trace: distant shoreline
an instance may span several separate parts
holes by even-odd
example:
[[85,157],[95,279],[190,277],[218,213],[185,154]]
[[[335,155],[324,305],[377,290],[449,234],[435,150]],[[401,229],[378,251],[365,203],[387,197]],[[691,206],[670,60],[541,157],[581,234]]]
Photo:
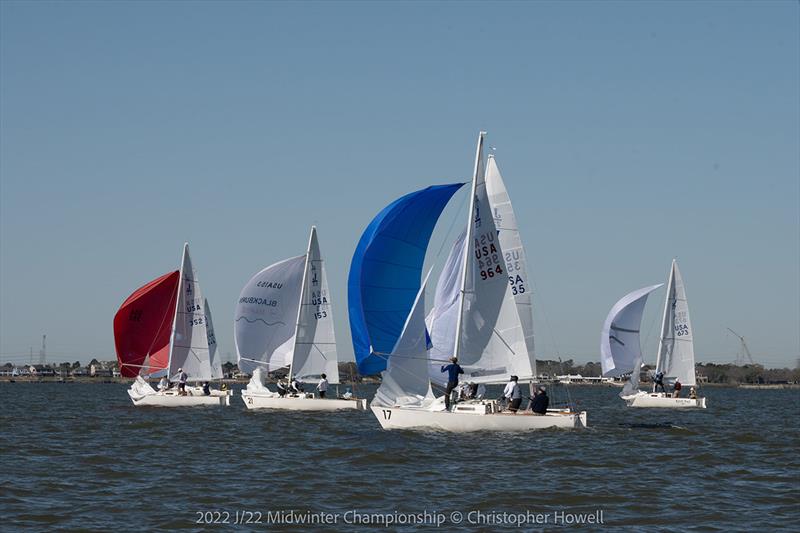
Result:
[[[1,376],[0,383],[60,383],[67,384],[71,383],[92,384],[130,384],[133,380],[129,378],[97,377],[86,377],[70,378],[63,380],[57,377]],[[800,384],[795,383],[779,384],[721,383],[703,383],[700,388],[734,388],[767,390],[800,389]],[[596,387],[619,388],[621,386],[603,382],[583,382],[561,383],[545,380],[541,382],[551,385],[561,384],[565,386],[580,387]],[[357,382],[346,380],[342,381],[339,385],[357,385],[373,383],[379,384],[380,380],[373,378],[366,378]],[[239,384],[244,386],[249,382],[249,378],[215,380],[211,383]],[[275,383],[272,379],[266,383]]]

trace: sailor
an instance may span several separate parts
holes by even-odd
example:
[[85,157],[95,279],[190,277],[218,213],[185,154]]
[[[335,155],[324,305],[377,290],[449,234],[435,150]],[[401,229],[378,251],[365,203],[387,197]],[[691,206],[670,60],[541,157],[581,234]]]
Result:
[[346,391],[342,396],[343,399],[351,399],[353,396],[353,394],[350,387],[348,386],[346,389]]
[[697,399],[697,395],[695,387],[691,387],[690,389],[689,398],[692,399]]
[[165,376],[163,376],[160,381],[158,387],[159,391],[164,391],[168,389],[170,385],[168,378]]
[[455,356],[450,358],[450,364],[441,366],[441,373],[448,372],[448,381],[445,396],[445,402],[446,410],[450,411],[450,397],[451,393],[458,385],[458,375],[464,373],[463,369],[459,365]]
[[210,385],[208,381],[204,381],[202,386],[203,394],[206,396],[210,396],[211,394],[210,389]]
[[518,376],[512,375],[504,390],[504,396],[508,403],[508,409],[515,414],[518,410],[522,400],[521,391],[518,382]]
[[547,396],[545,387],[540,386],[532,402],[531,407],[532,410],[535,415],[544,415],[547,413],[547,409],[549,405],[549,397]]
[[658,392],[658,387],[660,386],[662,390],[662,392],[666,392],[665,385],[664,387],[663,379],[664,375],[662,371],[660,371],[656,373],[654,383],[654,392]]
[[471,387],[469,383],[462,383],[458,390],[459,401],[462,401],[471,399]]
[[289,392],[293,394],[298,394],[304,391],[302,387],[295,377],[294,376],[291,380],[289,388]]
[[186,389],[186,385],[188,377],[187,373],[182,370],[184,369],[180,368],[178,369],[179,377],[179,395],[187,395]]
[[328,382],[326,378],[326,374],[322,372],[321,377],[319,382],[316,387],[319,392],[320,398],[325,398],[328,387]]
[[682,387],[681,383],[676,379],[675,383],[673,387],[673,398],[677,398],[680,396],[680,392]]
[[280,378],[276,384],[277,388],[277,391],[280,397],[284,397],[286,395],[287,391],[287,385],[284,379]]

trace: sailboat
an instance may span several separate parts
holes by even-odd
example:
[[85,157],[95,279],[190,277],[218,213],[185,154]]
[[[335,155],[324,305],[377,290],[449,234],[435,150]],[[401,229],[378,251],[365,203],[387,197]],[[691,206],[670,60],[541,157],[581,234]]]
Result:
[[251,278],[242,290],[236,307],[234,328],[239,370],[251,375],[251,380],[242,392],[242,399],[248,409],[264,408],[298,410],[313,410],[366,409],[366,400],[355,398],[320,398],[311,393],[288,394],[281,396],[264,385],[265,373],[288,367],[288,382],[294,378],[301,382],[316,384],[324,373],[329,384],[339,384],[338,362],[331,304],[326,274],[318,243],[316,228],[312,226],[306,253],[274,264],[264,269]]
[[[622,298],[613,306],[605,321],[601,336],[601,364],[604,377],[616,377],[631,373],[620,395],[630,407],[679,408],[706,408],[706,398],[674,397],[664,392],[657,392],[655,383],[651,392],[639,390],[640,371],[643,363],[639,335],[643,311],[649,294],[664,285],[658,284],[633,291]],[[696,387],[696,380],[692,330],[683,280],[676,261],[672,260],[666,293],[655,373],[662,372],[666,381],[673,383],[677,380],[685,387]]]
[[497,401],[484,398],[457,402],[447,411],[443,397],[434,396],[432,384],[441,384],[441,367],[448,357],[456,355],[465,373],[460,381],[481,384],[505,384],[511,375],[517,375],[520,382],[535,380],[531,300],[525,265],[525,256],[511,203],[494,158],[483,159],[484,131],[478,137],[467,222],[452,248],[439,277],[431,312],[425,317],[425,290],[430,272],[422,281],[422,268],[433,229],[448,201],[464,183],[432,186],[408,194],[391,203],[376,216],[363,233],[354,254],[348,280],[348,294],[352,340],[360,374],[382,374],[382,382],[370,406],[383,429],[410,428],[432,428],[450,431],[498,430],[509,431],[554,427],[573,428],[586,426],[586,413],[555,408],[540,416],[524,411],[514,414],[501,411]]
[[122,377],[136,378],[128,391],[134,405],[168,406],[229,405],[229,391],[211,390],[210,395],[204,395],[200,386],[187,387],[187,395],[179,395],[177,387],[171,387],[165,390],[155,390],[145,378],[166,377],[173,382],[177,380],[180,368],[188,375],[188,381],[198,383],[212,380],[215,376],[212,370],[212,353],[208,341],[213,338],[213,328],[209,336],[210,312],[191,262],[188,243],[183,248],[181,268],[160,277],[139,288],[126,299],[114,317],[115,347]]

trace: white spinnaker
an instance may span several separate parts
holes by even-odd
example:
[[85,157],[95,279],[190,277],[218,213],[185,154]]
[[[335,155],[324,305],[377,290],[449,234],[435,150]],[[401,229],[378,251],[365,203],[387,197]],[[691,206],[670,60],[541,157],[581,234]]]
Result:
[[446,386],[448,375],[441,372],[441,366],[448,364],[448,359],[455,354],[455,341],[461,290],[461,272],[463,267],[466,232],[466,228],[454,243],[438,279],[435,292],[433,307],[428,315],[426,320],[430,337],[431,347],[429,353],[429,376],[431,381],[441,386]]
[[300,310],[292,369],[292,373],[299,381],[314,382],[319,380],[322,373],[326,374],[328,382],[332,384],[339,384],[338,362],[330,296],[325,268],[320,251],[316,232],[316,228],[312,227],[308,250],[308,263]]
[[428,341],[426,331],[424,293],[428,278],[426,276],[400,335],[388,359],[386,370],[382,372],[381,384],[370,405],[391,407],[398,405],[424,407],[435,401],[428,376]]
[[640,370],[642,363],[642,355],[640,341],[640,331],[643,312],[649,294],[664,285],[658,284],[633,291],[626,295],[613,306],[604,323],[601,335],[601,366],[604,377],[616,377],[630,372],[631,376],[620,395],[624,397],[638,392]]
[[601,366],[604,377],[616,377],[639,368],[635,365],[637,360],[641,361],[642,357],[640,342],[640,332],[642,315],[649,294],[664,285],[657,284],[632,291],[619,300],[611,309],[604,323],[601,335]]
[[507,381],[509,375],[517,372],[530,377],[531,368],[519,370],[516,365],[523,362],[516,358],[514,349],[499,332],[513,327],[513,321],[520,321],[515,309],[510,313],[508,307],[501,313],[509,284],[503,253],[487,194],[482,156],[483,134],[481,134],[477,150],[475,171],[473,179],[471,210],[467,233],[467,254],[464,267],[463,293],[458,326],[456,353],[465,372],[461,380],[479,383],[501,383]]
[[[515,374],[519,376],[536,376],[532,300],[532,288],[529,282],[526,265],[526,256],[511,201],[494,157],[489,154],[486,175],[486,189],[504,258],[509,284],[498,322],[497,331],[514,352],[513,366]],[[516,308],[517,319],[511,309],[507,309],[512,304]]]
[[657,371],[663,371],[665,379],[670,381],[679,380],[683,385],[692,386],[696,385],[694,352],[693,347],[693,337],[683,280],[675,260],[672,263],[667,292],[658,357]]
[[191,381],[203,381],[211,379],[211,372],[207,330],[205,317],[204,302],[199,283],[190,258],[188,243],[184,246],[175,319],[175,323],[170,360],[170,375],[174,377],[178,374],[178,369],[181,367]]
[[304,254],[274,264],[264,269],[251,278],[242,290],[236,307],[234,328],[239,370],[251,375],[256,367],[269,371],[288,366],[291,362],[300,296],[306,258]]
[[210,363],[211,379],[223,379],[222,369],[221,358],[218,354],[217,346],[210,307],[207,299],[204,299],[204,308],[206,321]]

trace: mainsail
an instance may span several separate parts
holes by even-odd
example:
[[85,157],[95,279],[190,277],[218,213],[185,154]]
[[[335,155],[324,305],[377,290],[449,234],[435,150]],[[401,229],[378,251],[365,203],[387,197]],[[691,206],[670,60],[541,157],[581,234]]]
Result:
[[308,257],[300,306],[296,337],[291,370],[293,376],[302,381],[317,381],[322,373],[326,374],[328,382],[332,384],[339,384],[338,362],[331,302],[326,273],[317,238],[316,228],[312,227],[309,239]]
[[204,299],[205,318],[206,318],[208,344],[209,348],[209,353],[211,373],[211,379],[222,379],[223,375],[222,370],[221,358],[217,354],[217,346],[210,307],[207,299]]
[[[509,195],[505,186],[494,156],[489,154],[486,175],[486,187],[501,248],[503,252],[509,283],[497,327],[498,333],[506,342],[514,353],[515,371],[517,375],[536,375],[533,322],[532,287],[529,281],[526,265],[526,256],[516,218]],[[510,308],[512,303],[516,310],[516,317]]]
[[272,371],[290,365],[294,345],[301,288],[306,260],[306,255],[300,255],[274,264],[264,269],[251,278],[242,290],[236,307],[234,329],[239,368],[243,373],[252,374],[256,368]]
[[668,285],[656,366],[656,371],[663,371],[665,379],[672,381],[679,380],[683,385],[692,386],[696,385],[694,352],[693,347],[693,337],[684,285],[677,263],[673,259],[671,267]]
[[627,373],[631,373],[630,381],[623,395],[633,393],[638,386],[639,374],[642,362],[642,356],[640,342],[640,330],[643,311],[649,294],[664,285],[657,284],[634,291],[626,295],[613,306],[604,323],[601,335],[601,366],[604,377],[617,377]]
[[170,357],[169,376],[176,376],[180,368],[187,374],[190,380],[202,381],[211,380],[211,372],[207,330],[205,316],[205,300],[202,295],[199,283],[191,261],[188,244],[184,246],[174,331]]
[[162,371],[168,367],[169,359],[170,340],[175,313],[177,289],[180,277],[179,270],[164,275],[139,288],[127,298],[116,313],[113,321],[116,351],[122,377],[135,377],[140,374],[149,374]]
[[431,187],[405,195],[383,209],[371,222],[362,235],[353,256],[348,281],[348,302],[352,340],[359,373],[366,375],[377,374],[386,369],[387,358],[396,345],[419,291],[423,263],[432,231],[444,207],[452,196],[463,184],[451,184]]

